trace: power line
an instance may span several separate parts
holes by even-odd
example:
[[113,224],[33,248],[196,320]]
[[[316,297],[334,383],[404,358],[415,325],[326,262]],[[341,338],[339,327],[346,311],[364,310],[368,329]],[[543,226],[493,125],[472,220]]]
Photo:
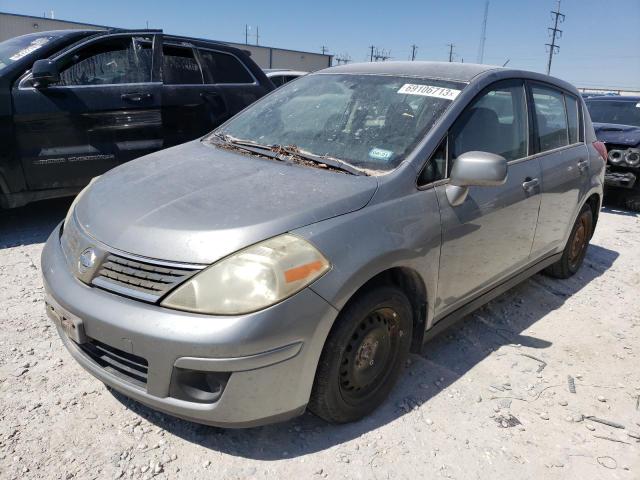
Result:
[[486,38],[486,34],[488,15],[489,5],[489,1],[487,0],[485,4],[484,15],[482,26],[478,55],[477,63],[481,64],[483,63],[484,53]]
[[417,45],[413,44],[411,46],[411,61],[415,61],[417,49],[418,49]]
[[550,12],[555,16],[554,23],[554,27],[547,28],[552,38],[551,44],[545,44],[549,49],[549,55],[547,69],[547,75],[550,75],[550,73],[553,55],[559,53],[560,47],[555,43],[557,38],[558,39],[562,37],[562,30],[558,29],[559,23],[563,23],[565,19],[565,15],[560,12],[560,6],[561,0],[558,0],[557,7],[556,11]]

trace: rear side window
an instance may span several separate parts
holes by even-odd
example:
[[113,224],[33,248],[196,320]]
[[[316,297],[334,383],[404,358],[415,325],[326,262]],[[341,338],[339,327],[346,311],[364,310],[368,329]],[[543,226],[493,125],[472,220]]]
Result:
[[61,70],[60,82],[55,85],[69,86],[80,85],[97,85],[151,82],[152,46],[151,37],[113,37],[104,40],[100,40],[78,50],[64,60],[64,66]]
[[579,116],[578,103],[577,99],[568,95],[565,95],[565,99],[567,112],[568,129],[569,137],[569,143],[572,144],[579,142]]
[[545,87],[533,86],[532,89],[533,100],[538,132],[538,139],[540,151],[542,152],[565,146],[569,144],[567,119],[564,102],[564,96],[560,91],[550,88]]
[[242,63],[235,57],[229,54],[207,50],[199,50],[200,55],[205,76],[206,83],[223,84],[231,84],[238,83],[242,84],[253,83],[254,79]]
[[481,151],[501,155],[508,161],[515,160],[527,156],[528,135],[526,106],[524,86],[519,84],[508,83],[491,88],[465,110],[456,121],[451,130],[451,140],[450,144],[451,158],[454,159],[466,152],[473,151]]
[[171,85],[185,85],[202,84],[203,80],[202,73],[191,48],[163,45],[163,83]]

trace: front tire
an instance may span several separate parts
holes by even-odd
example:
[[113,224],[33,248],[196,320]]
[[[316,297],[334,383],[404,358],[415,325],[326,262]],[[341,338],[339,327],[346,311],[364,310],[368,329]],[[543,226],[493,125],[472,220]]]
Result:
[[593,214],[589,205],[585,205],[582,209],[575,222],[568,241],[560,260],[546,268],[544,272],[548,275],[556,278],[565,279],[574,275],[580,268],[583,262],[593,230]]
[[408,355],[412,336],[413,317],[411,305],[405,294],[398,288],[390,286],[379,286],[360,294],[347,304],[339,316],[325,344],[318,367],[309,405],[309,409],[318,416],[331,423],[344,423],[358,420],[376,409],[386,398],[399,377]]

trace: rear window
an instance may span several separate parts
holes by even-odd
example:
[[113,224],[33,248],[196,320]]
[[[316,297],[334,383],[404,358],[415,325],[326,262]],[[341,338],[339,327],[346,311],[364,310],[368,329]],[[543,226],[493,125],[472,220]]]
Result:
[[202,73],[191,48],[163,45],[163,84],[176,85],[182,84],[187,85],[202,84],[203,80]]
[[534,105],[534,109],[537,123],[540,151],[542,152],[565,146],[569,144],[567,118],[562,92],[551,88],[534,86],[532,90]]
[[609,123],[635,126],[640,127],[640,101],[610,100],[600,100],[596,101],[586,101],[587,105],[592,121],[600,123]]
[[199,50],[206,81],[207,83],[222,84],[245,84],[254,82],[253,78],[245,66],[235,57],[229,54],[208,50]]

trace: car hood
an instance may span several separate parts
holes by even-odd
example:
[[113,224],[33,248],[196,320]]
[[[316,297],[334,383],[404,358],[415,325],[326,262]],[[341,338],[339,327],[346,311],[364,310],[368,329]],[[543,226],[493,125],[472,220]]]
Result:
[[633,147],[640,145],[640,127],[627,125],[603,123],[595,123],[593,124],[597,139],[606,143],[608,143]]
[[128,253],[157,259],[191,263],[209,264],[240,249],[270,237],[307,225],[364,208],[378,187],[375,177],[357,176],[244,155],[195,141],[146,156],[123,165],[99,177],[82,195],[75,208],[76,219],[88,234],[108,246]]

